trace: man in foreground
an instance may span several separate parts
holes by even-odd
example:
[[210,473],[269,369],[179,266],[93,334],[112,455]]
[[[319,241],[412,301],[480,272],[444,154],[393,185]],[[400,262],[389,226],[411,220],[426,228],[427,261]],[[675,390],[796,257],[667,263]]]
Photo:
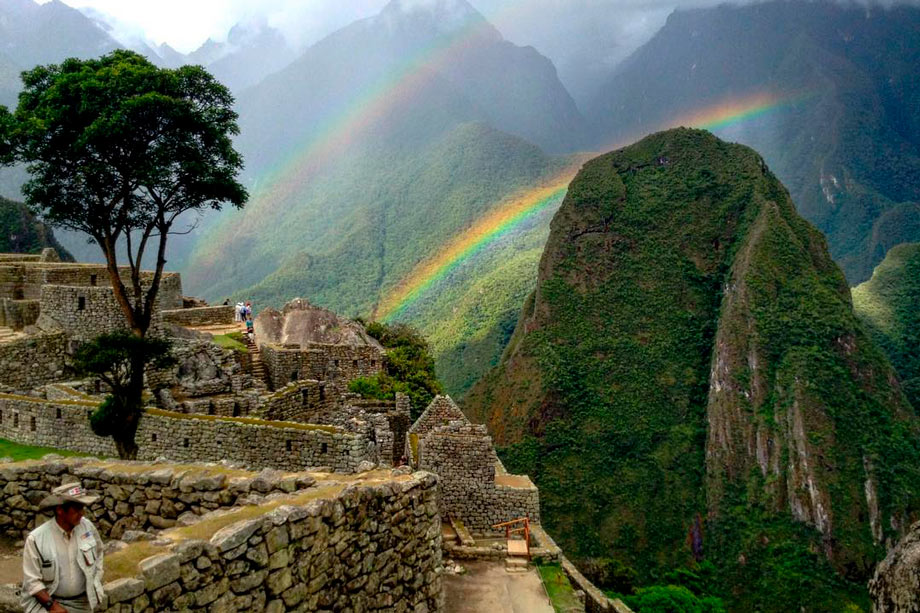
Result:
[[23,559],[22,605],[25,613],[39,613],[44,610],[54,613],[90,613],[99,606],[103,596],[102,582],[103,568],[103,545],[96,527],[83,514],[85,506],[98,500],[98,496],[89,496],[79,482],[72,482],[57,487],[39,505],[40,510],[53,510],[54,517],[34,529],[26,538]]

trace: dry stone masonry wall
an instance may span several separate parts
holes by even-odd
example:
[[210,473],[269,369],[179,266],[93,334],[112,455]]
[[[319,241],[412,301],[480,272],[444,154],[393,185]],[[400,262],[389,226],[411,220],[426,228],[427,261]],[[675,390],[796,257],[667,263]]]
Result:
[[306,472],[289,475],[271,471],[256,473],[228,469],[222,466],[181,466],[169,464],[150,464],[109,462],[80,458],[0,465],[0,490],[5,494],[0,500],[0,533],[14,540],[20,539],[45,519],[38,509],[39,502],[57,486],[77,480],[100,499],[88,508],[87,515],[95,524],[105,540],[128,538],[132,531],[150,531],[172,527],[218,509],[234,507],[274,493],[289,493],[312,486],[316,480]]
[[15,390],[30,390],[52,382],[66,380],[72,373],[68,360],[68,342],[64,333],[48,333],[0,344],[0,386]]
[[[377,463],[376,444],[363,432],[347,432],[331,426],[315,426],[248,419],[221,418],[177,414],[150,408],[141,420],[136,437],[140,450],[138,459],[149,460],[161,457],[178,462],[211,461],[225,459],[252,467],[298,471],[315,467],[328,467],[337,472],[354,473],[362,462]],[[112,439],[95,436],[90,428],[88,417],[97,405],[88,401],[64,401],[6,394],[0,394],[0,438],[25,444],[52,447],[109,457],[117,456]]]
[[225,324],[229,325],[234,323],[234,305],[211,306],[191,308],[171,309],[164,310],[160,313],[165,323],[188,327],[212,326]]
[[[440,524],[437,510],[435,476],[423,473],[374,484],[357,484],[312,501],[291,497],[290,503],[274,508],[267,504],[264,514],[222,527],[207,540],[182,540],[139,562],[136,575],[107,582],[107,613],[131,613],[150,610],[191,611],[263,611],[277,613],[288,611],[348,611],[439,612],[444,610],[440,571],[441,559]],[[142,544],[135,544],[109,558],[115,562]],[[194,529],[209,533],[207,517]]]
[[280,345],[267,343],[260,345],[260,351],[273,388],[280,389],[292,382],[303,379],[344,382],[360,377],[372,376],[383,370],[385,354],[378,347],[309,343],[306,348],[299,345]]
[[496,459],[491,439],[484,426],[455,421],[447,425],[438,427],[419,440],[418,465],[420,469],[438,474],[439,480],[439,505],[443,517],[452,516],[461,519],[468,529],[475,532],[491,532],[493,525],[513,519],[525,517],[536,523],[540,522],[538,490],[527,477],[503,475],[507,483],[498,483],[496,477]]

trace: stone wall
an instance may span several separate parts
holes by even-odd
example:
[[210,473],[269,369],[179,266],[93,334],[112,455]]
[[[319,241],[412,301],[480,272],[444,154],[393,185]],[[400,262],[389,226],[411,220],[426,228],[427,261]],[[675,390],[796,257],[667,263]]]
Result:
[[458,420],[432,429],[418,441],[418,469],[436,473],[439,478],[439,506],[442,517],[452,516],[460,519],[472,532],[491,532],[494,524],[522,517],[529,517],[535,524],[540,522],[538,490],[526,476],[496,474],[497,462],[491,440],[485,427]]
[[[179,462],[215,461],[224,459],[255,468],[272,468],[295,471],[315,467],[328,467],[338,472],[355,472],[362,461],[377,463],[376,443],[364,432],[350,432],[331,426],[317,426],[241,418],[220,418],[207,416],[185,415],[149,408],[140,422],[136,437],[140,449],[138,459],[150,460],[160,457]],[[116,452],[111,439],[96,436],[90,429],[88,417],[95,408],[95,403],[84,401],[54,401],[32,397],[0,394],[0,438],[25,444],[59,448],[114,458]]]
[[100,499],[87,509],[87,515],[96,525],[104,539],[122,539],[127,531],[148,531],[169,528],[215,510],[253,502],[270,493],[288,493],[309,487],[315,483],[315,479],[306,473],[284,475],[270,471],[255,473],[218,466],[180,466],[168,464],[152,464],[107,462],[82,457],[38,462],[0,464],[0,490],[5,494],[0,500],[0,534],[15,540],[20,539],[46,518],[39,512],[38,503],[60,484],[78,481]]
[[234,305],[221,305],[215,306],[162,310],[160,314],[165,323],[188,327],[195,327],[227,324],[231,326],[234,322]]
[[[4,262],[0,261],[0,298],[23,299],[40,299],[41,288],[46,285],[60,285],[90,287],[111,287],[107,268],[102,264],[66,263],[43,261]],[[183,307],[180,275],[172,272],[164,272],[161,278],[160,299],[164,308],[177,309]],[[141,271],[142,282],[149,283],[153,276],[152,271]],[[126,280],[130,272],[129,267],[120,267],[120,273]]]
[[36,300],[15,300],[8,298],[0,298],[0,326],[5,326],[17,330],[21,330],[27,326],[35,325],[40,311],[40,303]]
[[30,390],[52,382],[65,380],[73,373],[68,364],[68,343],[63,333],[49,333],[0,344],[0,385],[16,390]]
[[266,398],[259,412],[259,417],[270,420],[289,421],[304,423],[329,423],[328,418],[335,413],[339,405],[339,401],[342,395],[342,390],[334,384],[313,380],[300,380],[288,384]]
[[[38,318],[37,325],[44,330],[65,332],[70,338],[78,340],[90,340],[98,335],[127,329],[125,316],[115,298],[113,290],[107,286],[43,285],[40,294],[40,314]],[[154,320],[151,325],[154,329],[160,325],[159,309],[173,300],[170,296],[181,290],[178,275],[170,275],[163,278],[160,292],[154,304]]]
[[372,376],[383,370],[385,354],[379,349],[372,346],[336,345],[311,343],[306,347],[292,345],[260,344],[261,357],[269,376],[273,389],[280,389],[292,382],[302,379],[309,379],[321,381],[350,381],[360,377]]
[[423,413],[409,429],[409,433],[422,437],[435,428],[456,421],[468,422],[467,418],[449,396],[438,395],[431,402]]
[[[431,474],[418,474],[340,488],[318,488],[314,495],[291,496],[284,505],[267,505],[245,511],[248,518],[263,508],[263,514],[226,525],[229,518],[204,519],[194,527],[198,534],[214,534],[207,540],[195,540],[176,531],[176,542],[160,547],[147,545],[150,556],[139,562],[135,575],[107,581],[108,613],[162,610],[257,611],[280,613],[287,611],[406,611],[437,613],[444,610],[440,570],[441,560],[440,526],[436,505],[436,480]],[[138,543],[107,558],[107,569],[134,554],[133,549],[145,545]]]

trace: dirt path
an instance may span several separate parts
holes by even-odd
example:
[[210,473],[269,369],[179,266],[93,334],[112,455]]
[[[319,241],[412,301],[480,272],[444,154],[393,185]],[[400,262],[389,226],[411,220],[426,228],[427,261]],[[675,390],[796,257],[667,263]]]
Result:
[[444,583],[446,598],[446,613],[553,613],[553,609],[545,594],[537,571],[533,568],[523,573],[509,573],[505,570],[504,562],[462,562],[461,565],[468,571],[460,575],[444,574]]
[[0,585],[13,583],[18,584],[22,582],[22,567],[21,548],[15,546],[13,541],[4,538],[0,540]]

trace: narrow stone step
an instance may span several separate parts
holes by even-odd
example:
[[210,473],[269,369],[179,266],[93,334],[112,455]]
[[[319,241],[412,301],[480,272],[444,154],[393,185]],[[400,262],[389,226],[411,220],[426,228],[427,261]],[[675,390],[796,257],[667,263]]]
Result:
[[529,569],[529,562],[523,558],[514,558],[510,557],[505,559],[505,570],[510,573],[521,572],[527,572]]

